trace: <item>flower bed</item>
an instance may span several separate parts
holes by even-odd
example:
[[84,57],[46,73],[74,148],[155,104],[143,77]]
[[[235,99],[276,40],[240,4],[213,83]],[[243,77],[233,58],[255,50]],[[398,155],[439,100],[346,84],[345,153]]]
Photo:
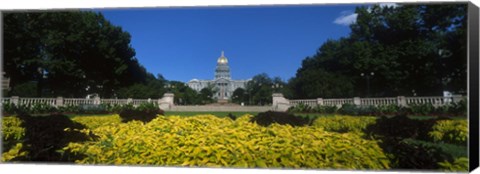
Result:
[[376,141],[363,139],[357,134],[343,134],[325,131],[321,128],[309,126],[303,127],[294,127],[286,125],[273,124],[267,127],[263,127],[249,121],[252,116],[246,115],[241,117],[234,121],[228,118],[219,118],[212,115],[202,115],[193,117],[172,116],[168,117],[161,116],[146,124],[136,121],[114,125],[99,126],[91,131],[100,137],[97,141],[92,141],[84,143],[70,143],[64,150],[76,153],[86,154],[86,158],[75,161],[82,164],[136,164],[170,166],[230,167],[258,167],[281,168],[310,168],[333,169],[389,169],[389,161]]

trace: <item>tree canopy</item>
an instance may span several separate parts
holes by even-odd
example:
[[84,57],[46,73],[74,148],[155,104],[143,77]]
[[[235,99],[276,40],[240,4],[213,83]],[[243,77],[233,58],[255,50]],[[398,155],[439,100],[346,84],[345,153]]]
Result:
[[295,77],[289,80],[289,85],[294,94],[293,98],[311,98],[322,97],[327,98],[361,96],[392,96],[403,95],[407,96],[416,95],[426,96],[431,95],[442,95],[442,91],[449,91],[459,94],[464,94],[466,90],[466,38],[466,4],[442,4],[440,5],[411,5],[358,7],[354,13],[358,14],[356,22],[350,25],[351,32],[349,36],[334,40],[328,40],[318,49],[316,54],[303,60],[302,65],[297,71]]
[[44,12],[4,13],[4,45],[4,69],[6,76],[11,78],[12,93],[16,93],[18,85],[32,84],[36,91],[36,96],[49,96],[82,97],[90,93],[97,93],[101,96],[111,97],[117,89],[139,83],[145,83],[148,78],[154,78],[138,61],[135,56],[135,51],[130,44],[131,35],[120,27],[113,25],[99,13],[79,11],[75,12]]

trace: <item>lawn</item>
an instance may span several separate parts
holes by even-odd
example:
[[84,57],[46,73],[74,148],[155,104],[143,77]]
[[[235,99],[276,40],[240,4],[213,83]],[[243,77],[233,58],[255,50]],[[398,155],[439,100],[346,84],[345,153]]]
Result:
[[198,115],[214,115],[220,117],[225,117],[231,114],[236,117],[238,117],[247,114],[253,115],[257,115],[259,113],[257,112],[186,112],[170,111],[166,111],[165,114],[165,116],[169,116],[173,115],[185,117],[193,116]]

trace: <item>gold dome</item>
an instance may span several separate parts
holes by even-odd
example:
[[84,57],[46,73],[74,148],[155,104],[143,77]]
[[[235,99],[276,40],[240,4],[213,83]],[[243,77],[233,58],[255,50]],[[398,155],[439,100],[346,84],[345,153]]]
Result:
[[222,64],[227,64],[228,62],[227,58],[224,56],[224,51],[221,52],[221,57],[218,58],[217,63]]

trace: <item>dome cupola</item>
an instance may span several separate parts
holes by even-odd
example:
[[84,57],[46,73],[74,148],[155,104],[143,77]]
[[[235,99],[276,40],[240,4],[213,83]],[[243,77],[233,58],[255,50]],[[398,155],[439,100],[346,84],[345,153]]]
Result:
[[224,51],[221,52],[221,57],[218,58],[217,63],[220,64],[227,64],[228,63],[228,59],[224,56]]

